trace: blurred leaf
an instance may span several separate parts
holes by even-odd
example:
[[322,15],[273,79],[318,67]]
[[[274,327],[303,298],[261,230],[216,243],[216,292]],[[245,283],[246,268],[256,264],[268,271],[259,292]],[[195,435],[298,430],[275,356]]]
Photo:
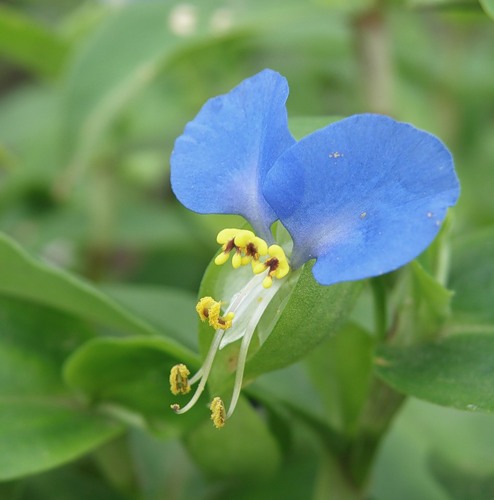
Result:
[[277,443],[258,413],[253,409],[245,399],[241,397],[234,414],[228,421],[227,425],[220,430],[214,428],[210,420],[205,421],[186,436],[186,446],[196,462],[208,476],[248,481],[252,483],[264,480],[271,477],[276,471],[280,464],[281,456]]
[[[272,432],[276,435],[284,453],[290,451],[291,445],[291,435],[295,431],[294,418],[304,423],[324,446],[336,453],[342,452],[347,444],[342,434],[337,432],[332,418],[328,416],[324,398],[325,394],[321,394],[320,387],[315,386],[308,372],[306,363],[301,362],[285,368],[264,374],[246,388],[245,392],[263,405],[272,417],[278,417],[271,426]],[[325,372],[321,382],[328,382],[329,378]]]
[[12,155],[16,168],[8,172],[0,203],[3,207],[13,210],[19,205],[20,197],[35,189],[39,191],[44,188],[49,196],[48,187],[59,163],[59,125],[60,97],[55,88],[45,85],[25,85],[15,87],[0,99],[0,136]]
[[[157,334],[156,330],[114,302],[95,288],[63,271],[46,265],[36,261],[28,255],[16,244],[5,236],[0,234],[0,295],[13,296],[68,312],[85,319],[92,320],[121,332],[139,334]],[[191,352],[172,340],[162,338],[162,342],[166,343],[170,353],[189,360]]]
[[337,334],[330,337],[309,355],[304,361],[312,383],[312,390],[316,390],[322,400],[324,407],[324,414],[331,425],[346,435],[353,435],[356,431],[369,388],[372,370],[372,359],[374,343],[369,333],[353,323],[348,323]]
[[90,414],[79,406],[64,387],[60,374],[62,363],[68,353],[94,334],[84,323],[70,316],[50,309],[13,299],[1,298],[0,303],[0,407],[0,440],[3,450],[9,450],[0,454],[0,476],[2,480],[18,477],[51,468],[73,459],[112,438],[123,429],[119,426],[96,414]]
[[353,13],[360,11],[366,10],[370,9],[373,5],[372,0],[314,0],[317,4],[325,5],[331,9],[349,11]]
[[17,299],[0,297],[0,395],[11,397],[29,397],[42,398],[46,393],[52,397],[66,394],[66,390],[61,379],[60,370],[63,362],[70,352],[95,335],[94,331],[81,321],[69,315],[47,308]]
[[462,334],[436,341],[403,348],[385,345],[378,348],[375,363],[376,373],[387,383],[400,392],[442,405],[464,410],[494,412],[494,393],[492,389],[492,381],[494,373],[493,357],[494,351],[494,335]]
[[494,228],[489,227],[464,238],[460,239],[453,248],[450,284],[455,293],[452,303],[455,314],[479,323],[494,323],[494,268],[493,264],[494,246]]
[[441,484],[452,500],[477,499],[487,499],[494,498],[494,467],[491,474],[483,475],[472,469],[465,469],[438,455],[433,455],[429,460],[430,466],[433,474],[439,484]]
[[[142,499],[156,500],[168,498],[181,499],[202,498],[204,491],[204,478],[189,456],[182,442],[178,440],[162,440],[139,429],[132,429],[129,433],[129,440],[130,448],[135,464],[135,470],[139,481]],[[171,495],[171,485],[172,483],[174,496]]]
[[[110,410],[115,407],[114,415],[137,425],[147,425],[153,431],[166,434],[174,434],[176,427],[182,428],[196,422],[197,418],[208,418],[206,412],[192,411],[180,417],[174,414],[170,408],[171,404],[176,403],[178,398],[170,393],[168,377],[172,366],[183,360],[170,357],[167,343],[163,339],[138,337],[123,339],[96,339],[87,343],[72,354],[64,368],[64,378],[70,387],[84,394],[92,404],[103,406]],[[204,409],[199,404],[197,409]],[[118,411],[120,407],[125,411]]]
[[73,500],[106,500],[128,500],[127,496],[117,492],[91,465],[88,461],[84,459],[56,469],[29,477],[15,483],[18,487],[15,496],[5,498],[5,500],[49,500],[65,498]]
[[[265,2],[258,0],[250,2],[248,6],[241,4],[235,4],[225,7],[223,0],[214,0],[207,2],[196,0],[183,5],[159,2],[137,2],[126,5],[107,18],[89,38],[75,60],[66,82],[67,119],[66,124],[66,143],[68,151],[72,152],[66,178],[62,180],[61,189],[69,187],[87,165],[109,126],[120,111],[139,91],[150,83],[165,66],[179,55],[225,38],[236,36],[240,33],[271,31],[274,24],[296,23],[301,13],[306,11],[304,5],[295,0]],[[279,15],[281,7],[284,16]]]
[[432,8],[440,8],[463,9],[476,8],[478,5],[477,0],[405,0],[407,5],[413,8],[427,7]]
[[58,74],[64,63],[68,54],[68,48],[65,42],[53,32],[16,10],[0,5],[0,53],[21,66],[43,76],[54,76]]
[[183,345],[194,351],[198,351],[197,334],[197,321],[195,309],[197,300],[195,295],[182,290],[155,286],[110,284],[100,287],[104,292],[131,313],[145,320],[158,331],[162,332],[167,336],[173,338]]
[[389,327],[390,335],[395,337],[400,344],[408,344],[430,339],[436,338],[442,326],[450,314],[450,304],[453,293],[442,285],[428,273],[424,269],[417,261],[412,261],[409,265],[399,270],[396,275],[399,280],[392,297],[392,302],[396,304],[391,323]]
[[424,269],[417,261],[413,261],[410,266],[413,274],[414,291],[414,295],[418,327],[430,332],[436,332],[450,314],[450,304],[453,292],[447,289],[443,286],[430,275]]
[[[201,224],[196,224],[194,216],[172,206],[164,206],[152,205],[141,200],[133,201],[126,198],[119,211],[119,217],[115,238],[118,244],[127,247],[140,249],[144,248],[157,247],[161,248],[166,247],[177,248],[181,250],[185,247],[190,246],[192,239],[192,230],[200,237],[203,229]],[[191,230],[192,223],[198,227]]]
[[342,119],[342,117],[326,116],[299,116],[297,117],[289,118],[289,128],[295,138],[299,140],[313,132],[330,124]]
[[73,153],[69,175],[76,176],[90,158],[108,126],[119,111],[140,89],[150,83],[162,66],[164,60],[174,55],[176,51],[197,42],[207,31],[207,24],[212,6],[186,4],[173,6],[168,2],[136,2],[123,7],[107,17],[87,41],[74,62],[66,83],[67,114],[66,135],[68,150]]
[[48,469],[74,459],[114,437],[122,430],[120,426],[101,417],[73,408],[62,402],[6,400],[2,398],[2,410],[0,414],[0,439],[3,450],[7,451],[0,454],[0,480],[6,480]]
[[480,3],[484,10],[490,17],[494,18],[494,0],[480,0]]
[[[445,500],[456,498],[478,500],[491,498],[489,495],[479,496],[474,494],[482,484],[486,486],[494,471],[492,459],[492,451],[494,444],[494,420],[491,415],[461,411],[435,405],[411,398],[405,405],[381,446],[374,469],[374,475],[370,491],[372,498],[383,500],[414,500],[418,499]],[[458,472],[457,479],[464,479],[460,485],[451,475],[447,480],[450,488],[444,489],[445,474],[439,479],[438,460],[447,462],[449,473]],[[478,477],[479,481],[475,487],[470,480]],[[457,486],[456,492],[461,496],[456,497],[452,489]],[[472,494],[466,494],[469,490]]]

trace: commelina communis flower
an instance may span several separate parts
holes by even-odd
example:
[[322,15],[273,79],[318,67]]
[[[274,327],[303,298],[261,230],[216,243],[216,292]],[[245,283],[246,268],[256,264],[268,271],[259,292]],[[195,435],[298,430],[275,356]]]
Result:
[[[249,344],[261,316],[291,270],[315,258],[312,270],[316,282],[325,286],[345,281],[359,280],[392,271],[414,259],[430,244],[438,232],[449,207],[455,204],[459,194],[459,186],[450,152],[438,138],[411,125],[378,114],[360,114],[335,122],[296,141],[289,131],[285,104],[288,96],[288,85],[285,78],[276,72],[266,69],[241,83],[227,94],[209,99],[176,141],[171,160],[171,187],[181,203],[191,210],[206,214],[239,214],[249,222],[253,230],[228,228],[218,234],[221,249],[215,260],[218,265],[226,263],[231,255],[233,268],[251,265],[254,276],[230,301],[225,311],[221,314],[221,303],[210,297],[202,298],[197,307],[200,319],[207,321],[216,332],[201,370],[186,383],[182,366],[179,378],[175,367],[172,379],[180,381],[171,391],[186,394],[190,384],[199,383],[195,394],[186,406],[172,405],[177,414],[185,412],[196,402],[204,389],[217,350],[229,343],[241,339],[234,390],[228,411],[219,397],[215,397],[211,406],[213,422],[219,429],[231,415],[239,397]],[[285,247],[274,241],[270,227],[278,220],[291,235],[292,245]]]

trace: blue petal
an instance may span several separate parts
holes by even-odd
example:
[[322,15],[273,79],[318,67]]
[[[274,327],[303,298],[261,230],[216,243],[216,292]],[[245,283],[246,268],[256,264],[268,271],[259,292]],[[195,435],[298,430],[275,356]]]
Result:
[[459,186],[450,153],[437,138],[410,125],[397,122],[385,116],[364,114],[337,122],[306,137],[285,152],[277,161],[266,177],[263,187],[265,197],[294,240],[292,263],[295,267],[312,258],[317,258],[313,271],[316,281],[325,285],[374,276],[396,269],[416,257],[429,245],[437,233],[449,206],[454,205],[459,195]]
[[270,235],[269,227],[276,219],[276,215],[263,197],[260,188],[266,174],[280,154],[295,142],[288,129],[285,104],[288,94],[288,86],[285,78],[273,71],[267,69],[246,80],[225,95],[208,100],[194,120],[188,123],[183,134],[177,139],[171,158],[171,181],[173,190],[178,199],[188,208],[199,213],[225,213],[242,215],[251,223],[255,230],[266,238]]

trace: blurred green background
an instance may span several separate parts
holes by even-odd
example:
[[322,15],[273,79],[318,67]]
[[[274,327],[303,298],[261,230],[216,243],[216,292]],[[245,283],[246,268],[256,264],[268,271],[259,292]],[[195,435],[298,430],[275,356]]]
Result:
[[[268,66],[286,76],[290,85],[289,116],[343,116],[368,111],[388,114],[438,135],[453,152],[463,191],[453,219],[453,284],[465,285],[457,298],[457,314],[479,314],[492,323],[491,300],[494,271],[491,267],[494,215],[494,43],[493,2],[430,0],[268,0],[175,2],[127,1],[14,0],[0,3],[0,229],[41,259],[103,285],[115,283],[178,288],[192,300],[215,247],[215,233],[235,220],[226,216],[197,216],[177,204],[169,186],[169,158],[175,139],[208,98],[226,92],[247,77]],[[373,498],[485,499],[494,497],[493,418],[441,408],[414,400],[406,406],[381,451],[372,480]],[[206,481],[175,440],[163,444],[136,432],[130,435],[144,498],[228,498],[228,487]],[[20,491],[15,484],[4,488],[12,498],[70,498],[79,482],[97,498],[121,498],[122,483],[110,476],[111,489],[86,461],[29,479]],[[269,485],[235,492],[235,498],[304,498],[303,484],[317,497],[324,498],[325,480],[319,479],[312,445],[301,430],[299,453]],[[480,295],[487,285],[491,294]]]

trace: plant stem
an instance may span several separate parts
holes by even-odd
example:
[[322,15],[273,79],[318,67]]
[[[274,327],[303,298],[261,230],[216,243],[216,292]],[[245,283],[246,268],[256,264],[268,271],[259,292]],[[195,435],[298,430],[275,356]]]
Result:
[[380,5],[379,0],[374,8],[359,15],[356,19],[354,24],[359,61],[360,75],[364,97],[365,106],[369,111],[386,114],[392,114],[392,91],[393,77],[392,62],[384,9]]

